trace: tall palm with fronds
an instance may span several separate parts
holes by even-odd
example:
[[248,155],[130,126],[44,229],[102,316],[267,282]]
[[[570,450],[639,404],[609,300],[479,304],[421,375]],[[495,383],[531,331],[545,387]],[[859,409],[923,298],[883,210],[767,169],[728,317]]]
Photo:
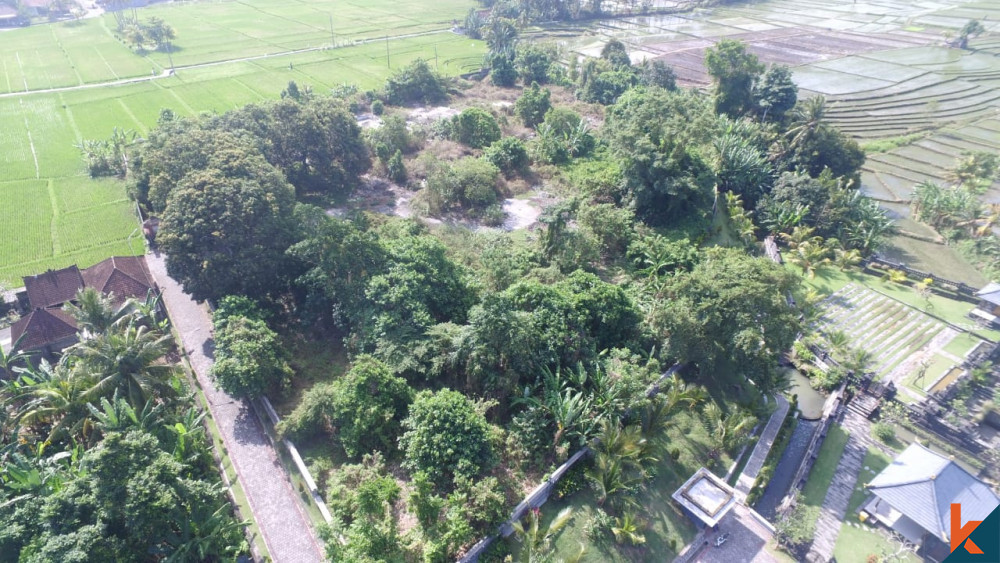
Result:
[[844,368],[857,374],[861,374],[870,370],[874,360],[874,356],[870,351],[859,348],[852,348],[847,352],[845,360],[841,363]]
[[31,367],[23,372],[17,381],[10,384],[4,389],[5,405],[12,410],[14,420],[23,427],[33,428],[47,433],[46,441],[50,442],[65,436],[76,436],[89,437],[92,426],[89,422],[89,415],[86,396],[87,381],[78,377],[65,363],[53,364],[43,361],[36,367]]
[[827,107],[826,98],[822,96],[814,96],[798,103],[792,112],[793,120],[791,125],[786,132],[789,144],[789,150],[793,151],[803,145],[824,123]]
[[169,384],[174,371],[173,366],[160,361],[171,347],[171,337],[151,331],[145,326],[129,323],[92,339],[79,342],[69,352],[78,359],[74,369],[94,383],[84,392],[88,401],[110,396],[117,390],[134,407],[142,407],[150,398],[173,395],[173,389]]
[[126,307],[118,308],[114,307],[111,295],[105,295],[101,292],[91,287],[87,287],[78,291],[75,299],[76,303],[67,303],[63,309],[77,321],[78,326],[85,334],[92,335],[106,332],[116,322],[121,319],[128,313]]
[[0,381],[13,379],[15,376],[15,368],[19,366],[25,366],[30,355],[20,350],[21,344],[28,334],[24,333],[15,341],[11,344],[10,351],[5,351],[0,346]]
[[810,279],[814,278],[818,269],[830,263],[829,252],[828,248],[822,244],[807,240],[797,244],[787,256],[786,258],[789,263],[801,268],[803,275]]
[[731,450],[739,446],[745,440],[756,423],[756,418],[746,410],[734,407],[729,413],[725,413],[717,403],[711,402],[705,406],[702,412],[705,427],[708,433],[710,441],[710,447],[709,456],[714,459],[720,456],[724,451]]
[[[538,563],[551,560],[552,540],[572,519],[572,507],[567,507],[562,510],[546,525],[542,525],[541,511],[537,508],[529,510],[523,519],[512,524],[516,540],[521,546],[519,560],[523,563]],[[571,558],[558,560],[565,563],[579,560],[583,550],[581,546],[580,554]]]
[[841,330],[835,330],[826,334],[826,339],[835,355],[841,357],[849,347],[850,343],[850,340],[847,334]]

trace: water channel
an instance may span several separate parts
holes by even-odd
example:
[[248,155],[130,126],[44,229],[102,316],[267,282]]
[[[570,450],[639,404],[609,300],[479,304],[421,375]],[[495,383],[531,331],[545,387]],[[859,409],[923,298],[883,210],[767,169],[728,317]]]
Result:
[[796,370],[788,368],[787,371],[792,383],[790,393],[797,395],[799,411],[799,419],[787,446],[781,456],[766,490],[754,507],[763,517],[769,520],[774,518],[777,507],[789,489],[815,431],[819,425],[826,397],[812,388],[807,378]]

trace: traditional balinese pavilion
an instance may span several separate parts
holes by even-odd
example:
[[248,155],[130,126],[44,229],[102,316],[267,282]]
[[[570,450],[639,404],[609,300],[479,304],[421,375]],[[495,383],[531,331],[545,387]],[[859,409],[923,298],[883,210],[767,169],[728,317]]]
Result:
[[703,467],[693,475],[676,491],[672,494],[672,498],[677,502],[694,518],[702,522],[709,527],[715,527],[737,503],[734,489]]
[[860,518],[874,520],[892,529],[914,544],[927,548],[950,544],[950,512],[952,503],[962,504],[961,521],[984,520],[1000,503],[1000,497],[985,483],[978,479],[952,460],[914,442],[866,486],[872,496],[862,510]]

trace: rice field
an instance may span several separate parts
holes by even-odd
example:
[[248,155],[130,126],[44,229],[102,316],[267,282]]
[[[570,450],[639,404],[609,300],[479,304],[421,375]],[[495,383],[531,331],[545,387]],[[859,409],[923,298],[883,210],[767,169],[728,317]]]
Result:
[[[206,112],[222,112],[253,102],[276,98],[291,79],[320,93],[350,83],[369,90],[379,87],[390,73],[420,57],[429,60],[442,74],[455,75],[479,68],[485,48],[482,43],[448,31],[453,19],[462,19],[472,0],[449,0],[395,4],[384,1],[346,3],[329,1],[280,3],[272,0],[173,3],[140,9],[140,17],[161,16],[177,29],[178,37],[172,55],[176,73],[138,82],[47,92],[29,90],[69,87],[160,74],[169,64],[166,52],[140,56],[130,51],[114,37],[112,16],[5,31],[0,42],[0,195],[6,204],[0,208],[0,283],[16,285],[22,275],[77,263],[83,268],[114,254],[143,252],[133,205],[128,201],[122,182],[89,178],[76,144],[85,139],[106,138],[115,126],[147,134],[163,108],[188,116]],[[249,60],[236,59],[318,47],[312,50]],[[331,12],[337,48],[329,49]],[[388,40],[362,42],[388,35]]]
[[911,400],[922,399],[934,381],[953,366],[959,364],[978,339],[918,310],[861,285],[848,284],[829,296],[824,302],[824,311],[816,326],[824,335],[836,331],[844,332],[853,347],[858,347],[870,353],[872,358],[872,370],[883,383],[891,381]]

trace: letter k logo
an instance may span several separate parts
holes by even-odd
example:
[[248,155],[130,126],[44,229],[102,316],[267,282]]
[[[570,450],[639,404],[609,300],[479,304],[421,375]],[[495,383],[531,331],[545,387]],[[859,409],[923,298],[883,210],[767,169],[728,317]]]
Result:
[[981,523],[981,521],[969,521],[962,527],[961,510],[961,505],[957,503],[951,503],[951,551],[953,552],[964,542],[966,551],[972,554],[981,554],[985,553],[968,537]]

